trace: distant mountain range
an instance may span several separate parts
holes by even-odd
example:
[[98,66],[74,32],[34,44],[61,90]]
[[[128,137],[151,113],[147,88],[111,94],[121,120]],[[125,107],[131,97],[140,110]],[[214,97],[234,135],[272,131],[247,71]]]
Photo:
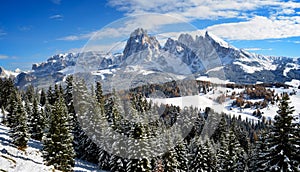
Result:
[[[187,76],[192,76],[196,77],[203,76],[215,77],[237,83],[276,82],[285,82],[294,79],[300,79],[300,58],[276,57],[259,55],[248,52],[245,50],[236,48],[210,33],[206,32],[194,37],[189,34],[181,34],[177,40],[169,38],[162,47],[156,37],[148,35],[145,30],[140,28],[132,32],[122,53],[114,54],[93,51],[80,53],[68,53],[55,55],[49,58],[46,62],[38,64],[33,64],[31,72],[21,72],[16,77],[16,85],[22,87],[32,83],[35,86],[45,87],[51,84],[58,82],[63,81],[66,75],[70,74],[77,70],[79,66],[87,66],[91,65],[96,66],[90,73],[104,80],[110,80],[118,74],[123,73],[137,75],[138,72],[145,78],[156,75],[160,75],[161,81],[170,79],[170,75],[181,79]],[[1,67],[1,76],[9,77],[15,75],[6,73]]]
[[0,67],[0,78],[14,78],[20,73],[21,73],[20,69],[17,69],[14,71],[5,70],[3,67]]

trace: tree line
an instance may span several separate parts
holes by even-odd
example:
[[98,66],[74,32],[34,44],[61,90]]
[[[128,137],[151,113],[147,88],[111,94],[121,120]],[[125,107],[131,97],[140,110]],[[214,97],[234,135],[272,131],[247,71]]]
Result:
[[[94,88],[89,89],[82,80],[74,82],[73,76],[68,76],[65,86],[57,85],[52,88],[38,90],[30,86],[25,90],[18,90],[11,79],[0,80],[0,103],[2,112],[4,116],[2,123],[10,127],[10,134],[15,145],[22,150],[26,149],[29,138],[42,141],[43,145],[42,153],[46,165],[53,165],[56,169],[64,171],[72,171],[75,163],[75,158],[81,159],[98,164],[100,169],[111,171],[154,171],[158,172],[169,171],[299,171],[299,132],[299,119],[293,116],[294,108],[290,106],[289,94],[283,94],[280,100],[279,110],[273,121],[262,118],[256,122],[248,119],[244,120],[239,117],[235,117],[224,114],[218,114],[211,109],[203,107],[204,112],[199,109],[191,107],[183,109],[172,105],[159,105],[146,101],[144,95],[134,90],[125,100],[120,100],[116,92],[108,95],[103,95],[101,83],[97,82]],[[181,117],[194,116],[192,123],[183,124],[182,128],[189,127],[183,125],[192,125],[190,132],[178,143],[161,154],[154,157],[146,156],[157,150],[151,149],[150,143],[144,142],[128,144],[125,151],[133,151],[137,147],[141,147],[145,156],[139,155],[139,160],[110,153],[92,139],[90,134],[82,126],[90,125],[95,131],[103,126],[96,121],[101,118],[108,123],[116,133],[121,133],[130,138],[144,140],[158,136],[161,131],[166,131],[173,127]],[[86,106],[75,107],[79,104],[74,105],[74,99],[79,102],[73,94],[77,91],[82,93],[80,99],[85,100],[84,96],[92,97],[99,109],[98,113],[93,120],[85,118],[89,110]],[[158,118],[147,122],[138,121],[134,122],[123,116],[130,111],[132,117],[137,118],[152,116],[159,114]],[[205,126],[210,120],[219,122],[214,130],[206,129]],[[121,151],[122,140],[112,144]],[[164,140],[157,140],[155,143],[158,148],[163,146]],[[121,106],[130,108],[121,110]],[[207,90],[206,86],[203,86],[202,90]],[[81,100],[82,104],[87,103]]]

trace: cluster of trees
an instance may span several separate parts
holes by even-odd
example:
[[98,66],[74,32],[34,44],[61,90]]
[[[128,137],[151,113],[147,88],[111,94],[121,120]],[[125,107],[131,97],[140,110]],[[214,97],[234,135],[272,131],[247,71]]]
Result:
[[[299,170],[299,145],[299,121],[292,116],[294,110],[289,104],[289,98],[288,94],[283,94],[280,103],[278,114],[273,121],[267,121],[263,118],[257,122],[229,116],[225,114],[218,114],[211,109],[206,108],[205,112],[201,113],[198,109],[192,107],[183,109],[172,105],[157,105],[146,101],[144,97],[136,90],[128,96],[120,96],[125,99],[120,99],[115,91],[111,94],[103,95],[101,83],[97,82],[95,89],[89,90],[83,81],[78,81],[74,87],[73,76],[67,78],[65,87],[55,85],[53,90],[51,86],[47,91],[41,90],[36,90],[32,87],[28,87],[26,91],[21,91],[15,88],[12,80],[0,80],[0,104],[5,115],[3,123],[11,128],[10,132],[14,144],[21,149],[25,149],[29,138],[41,140],[43,144],[43,157],[47,165],[52,165],[57,169],[64,171],[72,171],[75,157],[98,164],[99,168],[110,171],[153,171],[157,172],[168,171],[293,171]],[[163,132],[170,131],[175,126],[176,122],[185,121],[190,118],[194,120],[181,124],[180,128],[184,131],[188,128],[192,129],[177,144],[160,154],[152,153],[160,150],[166,142],[165,138],[158,139],[153,143],[146,140],[157,137]],[[114,138],[116,132],[137,141],[129,142],[122,140],[115,140],[113,144],[104,140],[92,138],[90,132],[95,133],[101,131]],[[138,158],[124,157],[116,153],[132,152],[137,150]],[[212,121],[216,120],[218,124],[213,131],[205,129],[205,124]],[[98,113],[93,116],[88,116],[92,106],[100,107]],[[115,150],[113,154],[98,143],[110,144]],[[104,120],[114,132],[109,132],[99,120]],[[86,130],[84,126],[91,126],[91,131]],[[92,97],[93,102],[89,102],[88,97]],[[172,137],[178,133],[171,133]],[[157,149],[152,149],[155,144]],[[158,118],[150,118],[156,115]],[[75,91],[77,96],[72,95]]]

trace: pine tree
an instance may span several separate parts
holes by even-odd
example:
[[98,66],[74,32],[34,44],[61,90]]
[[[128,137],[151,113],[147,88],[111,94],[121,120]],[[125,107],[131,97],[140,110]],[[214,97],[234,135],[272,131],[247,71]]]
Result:
[[55,99],[53,91],[51,86],[49,86],[49,88],[47,92],[47,98],[48,102],[50,105],[54,105],[55,101]]
[[43,158],[47,165],[53,165],[56,169],[64,171],[71,171],[74,166],[74,157],[75,155],[72,143],[73,142],[73,138],[70,132],[68,121],[68,116],[67,109],[65,105],[64,99],[60,96],[54,104],[51,115],[50,120],[48,125],[49,127],[48,131],[45,137],[43,137],[44,146],[43,149]]
[[227,131],[227,123],[225,118],[225,114],[222,114],[222,116],[217,128],[216,129],[213,134],[212,136],[211,136],[214,141],[215,142],[219,142],[220,140]]
[[126,159],[123,158],[116,155],[112,155],[110,158],[110,163],[109,161],[110,167],[110,171],[121,172],[127,172],[126,169],[127,164]]
[[25,95],[27,98],[29,103],[32,103],[33,102],[34,92],[34,87],[31,85],[29,85],[26,89]]
[[175,159],[176,157],[178,164],[179,162],[178,170],[184,171],[188,171],[188,159],[187,154],[188,156],[188,151],[186,145],[187,144],[183,141],[181,142],[175,146]]
[[145,127],[141,124],[135,124],[132,128],[131,134],[131,138],[134,138],[129,142],[129,146],[128,150],[132,153],[135,152],[135,156],[130,156],[127,165],[127,171],[133,172],[144,171],[142,172],[147,172],[151,170],[149,155],[150,147],[149,149],[149,144],[147,141],[147,135]]
[[264,132],[263,132],[260,137],[255,143],[255,147],[252,153],[251,160],[250,158],[249,170],[255,172],[263,172],[267,171],[267,165],[266,167],[267,161],[266,155],[267,151],[267,147],[268,145],[266,141],[266,135],[268,135]]
[[32,114],[30,118],[30,130],[31,136],[33,139],[40,140],[42,139],[45,127],[45,117],[43,116],[44,114],[39,110],[38,106],[38,102],[36,98],[33,98],[33,101]]
[[40,105],[43,106],[45,105],[46,101],[47,97],[46,99],[46,94],[44,90],[44,89],[41,90],[40,101]]
[[218,170],[221,171],[245,171],[246,167],[245,153],[243,149],[237,139],[234,133],[234,130],[235,124],[232,124],[231,128],[230,128],[229,132],[224,135],[220,143],[220,147],[217,153],[218,161]]
[[13,119],[14,124],[11,126],[13,126],[10,131],[11,136],[14,144],[21,149],[23,149],[27,147],[27,145],[29,138],[27,123],[26,113],[25,112],[21,97],[18,93],[16,96],[17,101],[16,108],[16,109],[13,115],[14,117],[14,121]]
[[14,86],[14,82],[10,77],[9,79],[5,79],[2,83],[0,91],[1,95],[0,100],[0,104],[5,108],[7,108],[10,104],[10,99],[11,95],[15,90],[16,92],[16,88]]
[[[91,97],[85,84],[84,80],[79,78],[81,76],[75,76],[77,77],[73,86],[74,99],[73,101],[74,105],[74,109],[76,107],[75,121],[75,125],[73,133],[74,135],[74,146],[76,151],[76,155],[78,158],[86,160],[90,162],[97,163],[98,163],[99,156],[99,152],[100,150],[97,144],[93,142],[93,141],[89,136],[89,134],[93,134],[95,133],[95,129],[99,129],[99,127],[95,127],[97,121],[94,119],[96,115],[92,112],[90,111],[94,110],[93,105],[94,104],[90,101]],[[85,130],[83,130],[82,126],[86,126]]]
[[1,120],[2,124],[7,125],[7,116],[5,115],[7,115],[5,110],[3,106],[1,106],[1,113],[3,114],[2,121]]
[[7,126],[11,128],[14,128],[15,126],[15,115],[17,108],[16,109],[17,105],[17,94],[18,94],[16,90],[13,90],[10,95],[9,98],[8,102],[9,102],[8,110],[7,119]]
[[178,171],[178,167],[179,163],[176,158],[175,155],[176,157],[175,153],[176,154],[175,150],[173,148],[169,150],[169,151],[164,154],[163,159],[164,171],[169,172],[169,171],[172,172]]
[[299,166],[299,160],[300,158],[298,153],[299,151],[299,145],[296,140],[299,140],[299,137],[296,136],[297,132],[295,132],[295,128],[293,122],[292,124],[293,119],[292,115],[294,111],[294,107],[289,106],[289,96],[285,93],[282,98],[279,105],[279,110],[277,111],[278,115],[275,116],[274,121],[274,126],[272,126],[271,131],[267,140],[269,144],[268,148],[269,148],[268,152],[265,157],[268,161],[267,164],[270,168],[267,170],[274,171],[297,171]]

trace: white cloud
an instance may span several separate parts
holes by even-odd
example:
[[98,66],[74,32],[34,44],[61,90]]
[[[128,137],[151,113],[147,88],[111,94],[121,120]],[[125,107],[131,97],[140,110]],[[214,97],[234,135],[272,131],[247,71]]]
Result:
[[[124,11],[129,18],[122,19],[111,24],[103,29],[83,34],[73,35],[66,36],[58,39],[66,41],[87,40],[91,38],[94,40],[100,40],[106,38],[117,38],[121,37],[128,38],[129,34],[138,27],[142,27],[150,33],[154,33],[159,34],[159,31],[166,32],[177,32],[173,30],[161,29],[165,26],[172,24],[179,24],[186,23],[202,19],[213,19],[240,18],[241,22],[226,23],[210,26],[203,29],[209,31],[218,36],[230,40],[256,40],[265,39],[284,38],[296,36],[300,36],[300,16],[297,16],[295,9],[300,7],[300,2],[277,0],[196,0],[150,0],[108,0],[109,5],[116,8],[121,11]],[[53,19],[63,19],[60,14],[49,17]],[[263,9],[267,14],[263,16],[258,15]],[[190,28],[194,27],[190,24]]]
[[[160,31],[161,27],[170,24],[174,24],[176,23],[183,27],[190,29],[197,29],[191,25],[185,22],[184,19],[174,17],[169,15],[155,14],[147,14],[143,15],[137,15],[124,18],[113,23],[100,30],[91,32],[85,34],[73,35],[65,36],[67,37],[58,38],[58,40],[70,41],[83,40],[91,39],[94,40],[100,40],[106,38],[123,38],[121,37],[127,38],[129,37],[131,32],[140,27],[141,27],[149,32],[147,33],[154,33],[158,34]],[[175,28],[178,29],[185,29],[183,28]]]
[[[145,0],[109,0],[109,5],[116,8],[121,11],[124,11],[128,16],[150,12],[166,14],[172,15],[189,22],[201,19],[215,19],[238,18],[242,19],[242,22],[220,24],[209,27],[206,29],[221,37],[233,40],[254,40],[261,39],[284,38],[296,36],[300,36],[300,32],[299,25],[300,21],[295,9],[300,7],[300,2],[277,0],[213,0],[215,1],[207,0],[188,0],[184,1],[180,0],[151,0],[153,1]],[[257,15],[263,11],[267,12],[262,16]],[[148,22],[150,23],[154,20],[150,20]]]
[[62,20],[63,18],[63,16],[59,14],[55,14],[57,15],[53,15],[49,17],[49,19],[58,20]]
[[1,55],[0,53],[0,59],[5,59],[10,58],[6,55]]
[[186,1],[178,0],[163,0],[165,1],[157,0],[109,0],[109,5],[116,8],[121,11],[125,11],[128,15],[146,13],[152,12],[156,13],[169,14],[175,14],[181,15],[181,18],[186,18],[191,20],[200,19],[208,19],[231,18],[243,18],[258,9],[262,8],[267,9],[278,10],[287,13],[291,13],[293,9],[300,7],[300,2],[290,2],[292,1],[285,2],[281,0],[213,0],[184,0]]
[[284,17],[273,20],[266,17],[257,16],[252,19],[248,21],[233,23],[228,23],[220,24],[208,27],[205,29],[211,32],[220,37],[231,40],[258,40],[265,39],[284,38],[300,36],[300,17]]
[[270,51],[273,49],[271,48],[265,48],[267,49],[261,48],[244,48],[244,50],[249,51]]

